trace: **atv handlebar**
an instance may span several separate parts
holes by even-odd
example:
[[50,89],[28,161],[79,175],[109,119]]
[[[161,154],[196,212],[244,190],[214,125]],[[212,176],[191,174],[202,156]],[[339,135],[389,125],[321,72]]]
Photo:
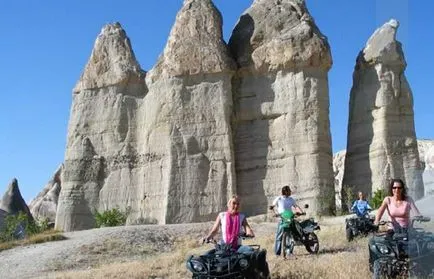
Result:
[[[294,217],[303,216],[301,215],[306,215],[306,212],[298,213],[297,211],[294,215],[296,216]],[[281,217],[281,214],[275,214],[272,216],[277,217]]]
[[[217,244],[217,240],[213,238],[208,238],[204,237],[203,239],[202,237],[202,244],[209,243]],[[247,235],[246,233],[242,233],[238,235],[239,238],[246,239],[251,239],[255,237],[254,235]]]
[[[411,223],[411,227],[413,227],[414,222],[427,222],[431,221],[431,218],[426,216],[415,216],[410,219]],[[393,222],[391,221],[380,221],[377,226],[389,224],[393,224]]]

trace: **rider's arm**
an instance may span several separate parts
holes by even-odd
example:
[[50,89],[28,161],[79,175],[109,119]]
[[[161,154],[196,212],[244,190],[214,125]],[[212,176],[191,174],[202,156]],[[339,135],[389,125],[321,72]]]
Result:
[[390,197],[386,197],[383,201],[379,209],[378,210],[378,211],[375,218],[374,224],[378,224],[381,219],[383,215],[385,210],[386,210],[388,203],[388,198]]
[[219,228],[221,220],[220,217],[220,213],[217,217],[215,222],[212,228],[206,237],[206,239],[210,239],[217,233],[218,233]]
[[296,212],[301,214],[302,212],[303,214],[303,210],[296,204],[295,204],[291,207],[291,211],[292,210]]
[[279,199],[279,197],[276,197],[273,202],[271,206],[269,206],[269,209],[272,210],[275,215],[276,215],[278,214],[276,210],[277,203]]
[[422,215],[414,202],[414,200],[413,199],[409,197],[408,200],[410,204],[411,208],[412,209],[413,209],[416,214],[416,216],[418,216]]
[[246,218],[244,218],[243,224],[242,224],[245,230],[247,236],[252,236],[253,238],[254,234],[253,231],[248,223]]
[[357,205],[357,200],[355,201],[354,202],[350,210],[352,212],[354,212]]
[[366,206],[368,210],[372,210],[372,208],[369,204],[368,202],[366,205]]

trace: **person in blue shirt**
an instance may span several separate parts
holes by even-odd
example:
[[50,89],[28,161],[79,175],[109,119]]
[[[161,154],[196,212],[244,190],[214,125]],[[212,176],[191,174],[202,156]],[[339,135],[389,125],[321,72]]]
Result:
[[355,212],[358,217],[365,217],[368,212],[368,211],[372,210],[372,209],[366,200],[364,195],[363,192],[359,192],[358,195],[359,199],[354,202],[351,208],[351,212]]

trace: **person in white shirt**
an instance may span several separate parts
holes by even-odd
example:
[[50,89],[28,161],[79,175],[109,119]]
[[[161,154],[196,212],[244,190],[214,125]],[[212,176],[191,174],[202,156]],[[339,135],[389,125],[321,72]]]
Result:
[[[286,210],[291,210],[299,213],[303,212],[301,208],[297,205],[295,200],[291,196],[291,191],[290,187],[286,185],[287,186],[283,186],[281,191],[282,195],[275,198],[272,204],[269,208],[271,210],[275,213],[275,216],[278,216]],[[276,255],[280,255],[281,251],[281,244],[283,232],[282,228],[280,224],[282,219],[279,219],[275,239],[274,251]]]

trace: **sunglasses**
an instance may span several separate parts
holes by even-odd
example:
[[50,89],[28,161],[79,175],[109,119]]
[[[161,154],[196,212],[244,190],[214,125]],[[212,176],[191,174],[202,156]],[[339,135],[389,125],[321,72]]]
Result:
[[396,186],[392,187],[392,189],[402,189],[404,187],[394,187]]

